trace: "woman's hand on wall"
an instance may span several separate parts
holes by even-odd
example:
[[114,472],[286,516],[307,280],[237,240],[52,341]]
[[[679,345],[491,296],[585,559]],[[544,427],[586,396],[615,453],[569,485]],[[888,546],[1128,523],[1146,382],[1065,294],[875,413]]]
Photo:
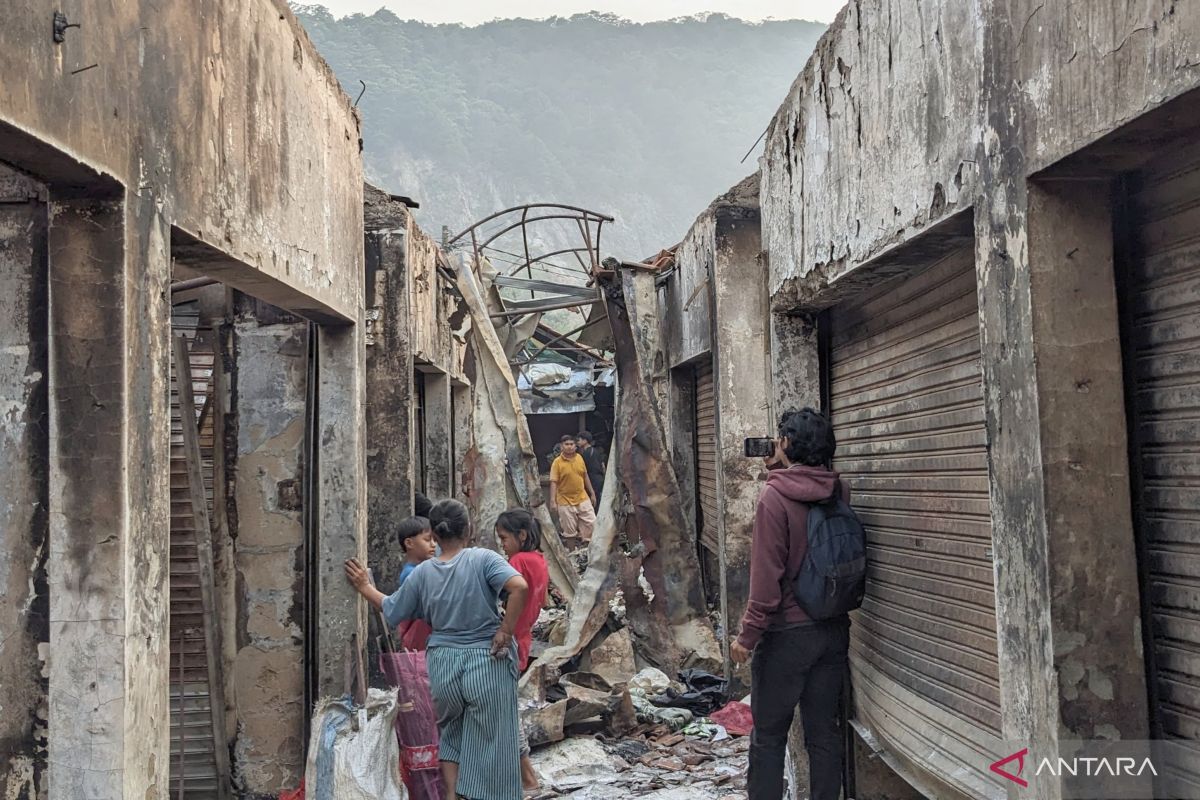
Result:
[[361,592],[365,588],[372,585],[370,575],[367,569],[356,559],[352,558],[345,561],[344,565],[345,573],[349,582],[353,585],[355,589]]

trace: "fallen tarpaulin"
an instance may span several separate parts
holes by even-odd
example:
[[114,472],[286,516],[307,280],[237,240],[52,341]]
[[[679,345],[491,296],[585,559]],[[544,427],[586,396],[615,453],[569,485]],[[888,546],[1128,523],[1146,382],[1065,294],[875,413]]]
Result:
[[[457,281],[472,319],[470,334],[474,391],[473,446],[467,454],[464,491],[474,519],[482,529],[476,535],[490,544],[494,539],[491,526],[502,511],[514,505],[524,507],[534,514],[546,533],[555,530],[541,490],[538,468],[526,417],[522,410],[514,377],[491,319],[488,304],[469,257],[463,256],[457,266]],[[574,597],[577,575],[557,535],[542,536],[542,546],[552,582],[568,602]]]

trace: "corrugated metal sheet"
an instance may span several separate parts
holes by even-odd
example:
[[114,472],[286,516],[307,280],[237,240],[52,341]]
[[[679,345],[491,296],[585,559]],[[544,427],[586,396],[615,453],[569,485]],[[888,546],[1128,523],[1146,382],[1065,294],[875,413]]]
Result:
[[[1131,185],[1132,255],[1127,314],[1127,370],[1132,379],[1130,412],[1136,489],[1134,493],[1152,640],[1150,689],[1158,735],[1172,739],[1200,740],[1200,147],[1185,155],[1176,153],[1137,177]],[[1195,796],[1200,789],[1200,759],[1180,759],[1160,775],[1157,796]]]
[[718,554],[718,508],[717,475],[718,461],[716,427],[716,411],[715,392],[712,362],[708,361],[695,370],[696,429],[696,460],[698,495],[700,518],[698,529],[701,544],[714,554]]
[[[184,784],[184,796],[188,798],[219,798],[205,630],[206,619],[204,614],[186,453],[184,444],[180,403],[172,365],[171,404],[172,415],[171,440],[170,622],[170,660],[169,673],[171,721],[170,795],[177,796],[180,779]],[[194,396],[187,408],[187,412],[199,417],[210,397],[215,357],[210,345],[193,336],[189,354]],[[211,519],[212,503],[213,414],[205,414],[199,433],[206,496]],[[188,328],[187,314],[173,314],[177,328]]]
[[1004,793],[987,772],[1001,731],[991,530],[975,276],[972,252],[963,250],[917,274],[886,283],[832,311],[829,373],[832,417],[838,441],[836,466],[851,483],[854,504],[868,529],[871,566],[867,596],[853,628],[852,657],[856,716],[888,747],[950,789],[972,798]]

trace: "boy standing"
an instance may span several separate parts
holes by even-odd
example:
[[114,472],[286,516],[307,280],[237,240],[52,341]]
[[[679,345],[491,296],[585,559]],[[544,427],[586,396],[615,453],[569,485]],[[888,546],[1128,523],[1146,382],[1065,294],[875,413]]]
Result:
[[[436,553],[436,542],[428,519],[422,516],[414,516],[405,519],[398,526],[397,534],[402,550],[405,555],[405,563],[399,575],[397,588],[401,587],[418,565],[434,557]],[[404,648],[411,650],[424,650],[432,630],[428,624],[422,620],[411,620],[400,623],[398,629]]]
[[566,435],[561,438],[561,455],[552,463],[550,475],[550,508],[557,508],[561,530],[564,540],[581,539],[584,544],[589,543],[592,536],[595,520],[595,494],[583,457],[577,453],[577,445],[574,436]]

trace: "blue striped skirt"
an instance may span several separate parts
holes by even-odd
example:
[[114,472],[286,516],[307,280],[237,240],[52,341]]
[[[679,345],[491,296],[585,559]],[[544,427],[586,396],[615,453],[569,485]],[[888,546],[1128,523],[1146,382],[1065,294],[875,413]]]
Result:
[[484,648],[456,648],[441,646],[427,650],[427,662],[432,694],[437,710],[440,739],[439,759],[459,765],[457,794],[472,800],[522,800],[522,788],[519,763],[519,726],[516,674],[512,658],[497,660]]

